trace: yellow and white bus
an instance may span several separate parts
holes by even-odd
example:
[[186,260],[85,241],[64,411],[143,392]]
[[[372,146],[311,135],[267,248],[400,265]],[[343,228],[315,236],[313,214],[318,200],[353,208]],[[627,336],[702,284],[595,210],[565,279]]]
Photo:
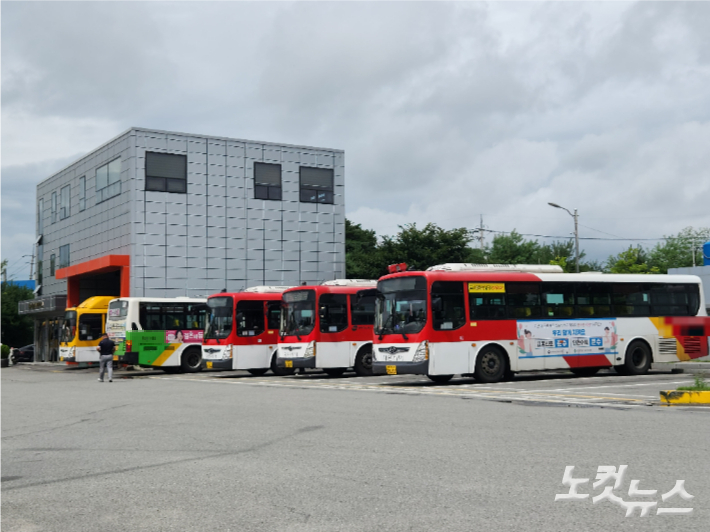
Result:
[[61,330],[59,353],[59,360],[68,363],[99,363],[99,353],[95,350],[105,330],[106,319],[109,303],[116,296],[93,296],[76,307],[67,308]]

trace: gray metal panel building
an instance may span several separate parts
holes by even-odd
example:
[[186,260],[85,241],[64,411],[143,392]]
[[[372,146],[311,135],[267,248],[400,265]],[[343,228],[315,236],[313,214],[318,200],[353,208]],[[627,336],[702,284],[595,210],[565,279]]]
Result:
[[[50,257],[55,255],[55,270],[112,255],[130,255],[130,295],[163,297],[207,295],[226,289],[230,291],[262,284],[291,285],[345,277],[344,225],[344,151],[132,128],[38,185],[37,194],[43,201],[41,255],[43,296],[67,292],[67,281],[50,274]],[[187,193],[146,191],[146,152],[186,155],[187,159]],[[299,196],[299,171],[302,166],[333,170],[333,203],[302,202]],[[281,164],[282,200],[255,199],[254,162]],[[101,202],[97,194],[97,169],[116,159],[120,160],[120,193]],[[68,216],[61,220],[61,188],[71,185],[71,198]],[[69,264],[59,264],[59,247],[69,245]],[[86,193],[82,194],[79,181],[85,177]],[[53,192],[58,196],[53,215]]]

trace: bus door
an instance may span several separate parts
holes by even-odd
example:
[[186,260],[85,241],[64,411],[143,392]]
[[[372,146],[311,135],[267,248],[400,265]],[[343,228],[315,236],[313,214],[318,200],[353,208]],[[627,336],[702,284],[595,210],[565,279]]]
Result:
[[432,327],[434,331],[432,335],[433,343],[430,347],[430,361],[429,374],[452,374],[461,373],[461,368],[469,367],[469,342],[464,341],[465,327],[467,322],[464,289],[464,282],[437,281],[432,283],[430,308],[432,316]]
[[316,348],[316,367],[351,367],[349,346],[351,337],[348,329],[348,294],[337,294],[325,293],[320,295],[318,304],[320,339]]
[[267,351],[264,353],[266,365],[262,367],[270,365],[273,353],[277,346],[279,332],[281,319],[281,298],[277,300],[269,301],[265,301],[266,321],[267,328],[264,343],[267,344],[265,348]]
[[264,301],[250,300],[237,301],[235,317],[237,335],[240,341],[235,354],[235,367],[241,369],[257,368],[264,367],[263,360],[264,343],[266,343]]
[[350,316],[351,330],[349,346],[350,354],[350,361],[354,362],[358,352],[364,343],[369,342],[371,343],[373,339],[373,333],[375,313],[375,305],[377,289],[367,289],[350,295]]

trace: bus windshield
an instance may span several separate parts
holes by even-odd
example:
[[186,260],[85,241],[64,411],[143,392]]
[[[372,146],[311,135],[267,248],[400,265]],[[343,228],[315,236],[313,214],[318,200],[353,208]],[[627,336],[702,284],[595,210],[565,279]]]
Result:
[[72,342],[76,334],[76,329],[77,311],[66,311],[64,321],[62,325],[61,333],[61,337],[60,341],[63,343],[67,343]]
[[294,335],[300,336],[309,334],[314,329],[315,323],[315,290],[297,290],[299,291],[288,292],[283,294],[283,305],[281,319],[281,336]]
[[409,276],[384,280],[378,283],[378,290],[381,294],[378,298],[375,313],[375,333],[379,335],[417,333],[423,329],[427,318],[427,287],[426,278],[419,276]]
[[207,303],[209,310],[206,329],[205,328],[204,339],[226,339],[230,334],[232,330],[233,308],[233,297],[215,297],[208,299]]

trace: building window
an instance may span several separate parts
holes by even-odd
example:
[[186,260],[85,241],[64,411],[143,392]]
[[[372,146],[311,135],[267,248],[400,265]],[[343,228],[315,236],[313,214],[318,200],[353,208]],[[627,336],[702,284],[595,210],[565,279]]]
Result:
[[60,190],[60,202],[59,219],[62,220],[70,216],[70,206],[71,190],[71,186],[67,185]]
[[153,152],[146,152],[145,165],[145,191],[151,191],[181,193],[186,193],[187,189],[187,157],[183,155],[169,154]]
[[255,162],[254,165],[254,194],[255,199],[272,200],[282,200],[281,165]]
[[60,246],[59,251],[59,263],[58,267],[59,269],[68,267],[70,264],[70,245],[68,244],[63,246]]
[[317,168],[300,166],[300,201],[312,203],[324,203],[333,204],[333,169]]
[[37,287],[40,287],[42,285],[43,277],[43,245],[38,243],[37,248],[37,268],[36,275]]
[[104,201],[121,193],[120,172],[121,174],[121,160],[118,158],[96,169],[96,204]]
[[57,196],[56,192],[52,192],[51,199],[51,223],[55,223],[57,220]]
[[86,179],[83,175],[79,180],[79,211],[85,210],[86,202]]
[[55,275],[55,269],[56,265],[55,260],[56,260],[56,256],[57,255],[53,254],[50,257],[50,276],[54,277]]
[[38,236],[43,234],[43,199],[40,199],[38,203],[37,224]]

